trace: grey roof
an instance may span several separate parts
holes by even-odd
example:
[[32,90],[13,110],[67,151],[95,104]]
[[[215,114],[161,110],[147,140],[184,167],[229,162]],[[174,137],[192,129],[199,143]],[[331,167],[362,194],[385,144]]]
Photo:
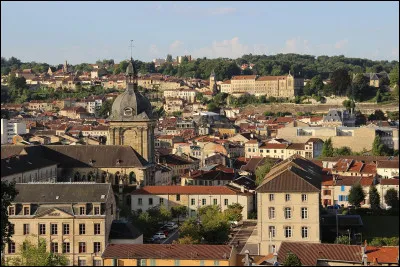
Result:
[[33,157],[26,155],[19,156],[13,156],[9,158],[5,158],[1,159],[1,178],[15,174],[29,171],[50,166],[57,165],[57,162],[43,158]]
[[342,122],[342,111],[333,109],[331,109],[326,116],[323,117],[323,121],[326,122],[333,121]]
[[[59,167],[64,168],[91,167],[143,167],[149,164],[148,162],[130,146],[106,145],[82,145],[78,146],[54,145],[26,146],[1,146],[1,153],[2,157],[18,154],[25,150],[30,157],[44,158],[45,159],[55,161],[59,163]],[[120,163],[116,163],[118,159]]]
[[16,186],[18,193],[13,202],[18,203],[62,204],[69,203],[79,203],[83,202],[90,203],[105,203],[109,197],[114,197],[111,184],[105,183],[104,184],[100,183],[35,183],[23,184],[17,183]]
[[114,220],[111,227],[109,239],[135,239],[142,235],[142,233],[130,223],[118,220]]

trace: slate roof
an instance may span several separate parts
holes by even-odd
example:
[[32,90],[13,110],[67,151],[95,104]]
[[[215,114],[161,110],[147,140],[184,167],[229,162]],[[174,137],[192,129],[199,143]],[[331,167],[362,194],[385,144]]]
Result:
[[1,159],[1,178],[8,176],[18,173],[27,172],[33,170],[50,166],[57,165],[57,162],[41,158],[33,157],[26,155],[19,156],[13,156],[9,158],[5,158]]
[[[110,184],[92,183],[20,183],[16,183],[16,189],[19,193],[15,198],[13,202],[16,203],[25,203],[56,204],[75,203],[85,202],[96,203],[105,202],[109,196],[113,197],[113,192]],[[105,197],[101,198],[102,194]],[[58,199],[55,197],[58,196]]]
[[147,258],[177,259],[220,260],[227,260],[231,255],[232,247],[228,245],[194,245],[172,244],[109,244],[106,248],[102,255],[102,258],[142,258],[146,259]]
[[145,186],[139,189],[132,192],[132,195],[151,195],[174,194],[191,194],[208,195],[212,194],[213,195],[227,195],[246,194],[244,193],[238,192],[232,189],[225,186],[189,186],[191,185],[185,186],[174,186]]
[[[20,154],[24,149],[30,157],[37,157],[55,161],[59,163],[59,167],[64,168],[93,167],[143,167],[149,164],[148,162],[130,146],[117,146],[109,145],[105,146],[98,145],[62,146],[54,145],[32,146],[15,146],[8,145],[4,146],[1,146],[1,154],[2,158],[11,155]],[[92,159],[92,165],[89,164]],[[119,163],[116,162],[120,159]]]
[[142,235],[142,233],[132,225],[132,223],[125,222],[123,221],[115,220],[112,222],[109,239],[135,239]]
[[321,187],[322,177],[322,171],[321,167],[302,157],[297,155],[294,155],[289,158],[275,165],[266,176],[263,182],[258,186],[256,190],[261,193],[268,192],[319,192]]

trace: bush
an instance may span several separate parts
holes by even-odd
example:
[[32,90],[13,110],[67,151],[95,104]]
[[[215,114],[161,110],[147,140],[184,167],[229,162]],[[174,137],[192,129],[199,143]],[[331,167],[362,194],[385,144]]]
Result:
[[257,219],[257,212],[255,211],[251,211],[248,215],[248,219]]
[[382,237],[378,237],[373,239],[369,243],[370,246],[378,246],[376,247],[385,246],[398,246],[399,244],[399,237],[389,237],[391,238],[386,237],[380,238]]

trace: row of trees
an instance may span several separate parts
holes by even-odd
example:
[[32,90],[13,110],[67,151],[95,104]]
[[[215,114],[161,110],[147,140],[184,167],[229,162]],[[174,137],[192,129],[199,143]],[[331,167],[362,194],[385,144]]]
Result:
[[[362,202],[366,199],[366,194],[363,189],[361,185],[357,183],[351,187],[348,197],[348,202],[352,205],[356,207],[360,207]],[[396,189],[392,188],[387,190],[384,197],[385,203],[393,209],[399,209],[399,203],[398,192]],[[371,208],[375,210],[380,209],[380,195],[375,186],[373,184],[369,189],[369,201]]]

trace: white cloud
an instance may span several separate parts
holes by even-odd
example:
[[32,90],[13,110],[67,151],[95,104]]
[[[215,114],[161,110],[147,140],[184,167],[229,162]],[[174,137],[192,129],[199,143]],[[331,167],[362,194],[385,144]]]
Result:
[[170,46],[169,49],[170,53],[174,53],[179,52],[179,51],[183,44],[183,42],[179,40],[175,40]]
[[337,49],[341,49],[343,48],[348,44],[348,40],[346,39],[342,39],[344,40],[337,41],[335,44],[335,48]]
[[198,49],[193,51],[192,54],[195,57],[199,57],[199,58],[203,57],[214,58],[222,57],[233,58],[240,57],[244,54],[248,54],[250,51],[248,45],[241,44],[238,37],[235,37],[230,40],[214,41],[211,46]]
[[209,9],[208,8],[207,14],[210,15],[222,15],[234,13],[236,12],[236,8],[230,7],[217,7],[219,8]]

